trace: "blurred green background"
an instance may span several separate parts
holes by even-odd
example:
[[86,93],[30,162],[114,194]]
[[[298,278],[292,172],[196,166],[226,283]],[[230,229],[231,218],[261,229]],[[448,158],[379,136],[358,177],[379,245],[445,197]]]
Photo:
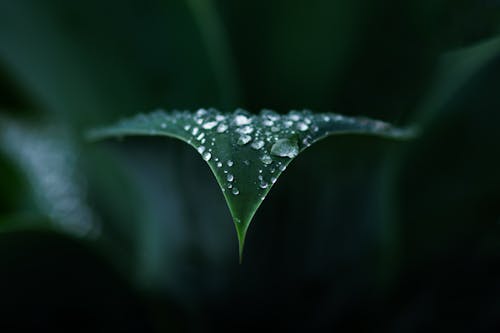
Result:
[[[168,332],[253,331],[268,328],[281,331],[426,332],[437,330],[461,332],[500,332],[500,36],[500,0],[355,0],[267,1],[163,0],[123,1],[0,0],[0,329],[65,330],[73,332]],[[241,106],[255,113],[265,107],[281,112],[305,108],[378,118],[400,125],[419,125],[420,138],[402,144],[374,138],[338,137],[321,142],[302,155],[284,174],[260,209],[249,232],[243,264],[239,265],[236,236],[223,196],[205,163],[187,145],[163,139],[133,139],[96,145],[84,141],[84,130],[159,107],[169,110],[214,107],[227,112]]]

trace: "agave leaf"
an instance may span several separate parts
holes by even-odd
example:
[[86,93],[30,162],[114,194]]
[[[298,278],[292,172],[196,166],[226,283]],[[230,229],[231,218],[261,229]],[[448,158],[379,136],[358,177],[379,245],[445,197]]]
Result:
[[269,110],[264,110],[257,116],[240,109],[232,113],[222,113],[212,109],[208,110],[201,109],[196,112],[180,111],[169,112],[157,111],[147,115],[141,114],[132,118],[123,120],[112,126],[92,130],[88,134],[89,139],[93,140],[134,135],[165,136],[172,137],[186,142],[196,149],[209,166],[218,181],[231,213],[237,233],[241,258],[246,234],[254,214],[277,180],[293,159],[312,144],[331,135],[350,134],[372,135],[396,139],[407,139],[414,135],[411,130],[400,129],[381,121],[358,117],[348,117],[332,113],[314,114],[309,111],[292,111],[284,116]]

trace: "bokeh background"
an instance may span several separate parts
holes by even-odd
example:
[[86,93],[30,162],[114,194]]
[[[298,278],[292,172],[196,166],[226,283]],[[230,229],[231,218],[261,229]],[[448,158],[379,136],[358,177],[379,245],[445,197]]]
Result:
[[[281,331],[391,332],[500,332],[500,36],[500,2],[496,0],[312,0],[308,1],[124,0],[0,0],[0,326],[3,333],[13,328],[40,332],[61,329],[71,332],[172,332],[253,331],[266,328]],[[300,156],[280,179],[256,215],[248,236],[243,263],[239,265],[236,236],[223,196],[205,164],[187,145],[163,139],[139,138],[93,145],[84,140],[84,130],[159,107],[169,110],[214,107],[227,112],[241,106],[255,113],[265,107],[281,112],[296,109],[369,116],[403,126],[418,125],[420,138],[404,143],[372,138],[337,137],[321,142]]]

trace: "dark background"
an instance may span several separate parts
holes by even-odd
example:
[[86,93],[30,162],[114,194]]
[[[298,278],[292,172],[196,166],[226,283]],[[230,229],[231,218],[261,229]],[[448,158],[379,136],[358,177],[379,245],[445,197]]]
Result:
[[[395,332],[500,332],[500,38],[500,1],[490,0],[336,0],[326,1],[104,0],[0,0],[0,327],[41,331],[63,329],[69,332],[158,332],[253,331],[268,328],[280,331]],[[187,145],[163,139],[136,139],[100,144],[84,142],[84,130],[159,107],[169,110],[214,107],[227,112],[241,106],[255,113],[265,107],[281,112],[303,108],[379,118],[401,126],[418,125],[420,138],[404,143],[371,138],[337,137],[319,143],[299,157],[278,182],[254,218],[248,237],[243,263],[239,265],[236,234],[222,196],[208,168]]]

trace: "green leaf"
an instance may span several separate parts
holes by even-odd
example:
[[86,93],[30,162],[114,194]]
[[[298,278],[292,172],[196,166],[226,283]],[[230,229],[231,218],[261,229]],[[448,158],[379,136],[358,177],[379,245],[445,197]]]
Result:
[[372,135],[396,139],[407,139],[414,135],[413,131],[396,128],[385,122],[359,117],[348,117],[332,113],[314,114],[309,111],[293,111],[283,116],[269,110],[264,110],[257,116],[240,109],[232,113],[221,113],[215,110],[200,109],[196,112],[178,111],[171,112],[157,111],[148,115],[141,114],[133,118],[120,121],[116,125],[93,130],[87,136],[92,140],[133,135],[168,136],[186,142],[196,149],[210,167],[218,182],[223,193],[231,213],[237,233],[241,258],[246,234],[251,221],[256,211],[278,178],[294,158],[312,144],[331,135],[349,134]]

